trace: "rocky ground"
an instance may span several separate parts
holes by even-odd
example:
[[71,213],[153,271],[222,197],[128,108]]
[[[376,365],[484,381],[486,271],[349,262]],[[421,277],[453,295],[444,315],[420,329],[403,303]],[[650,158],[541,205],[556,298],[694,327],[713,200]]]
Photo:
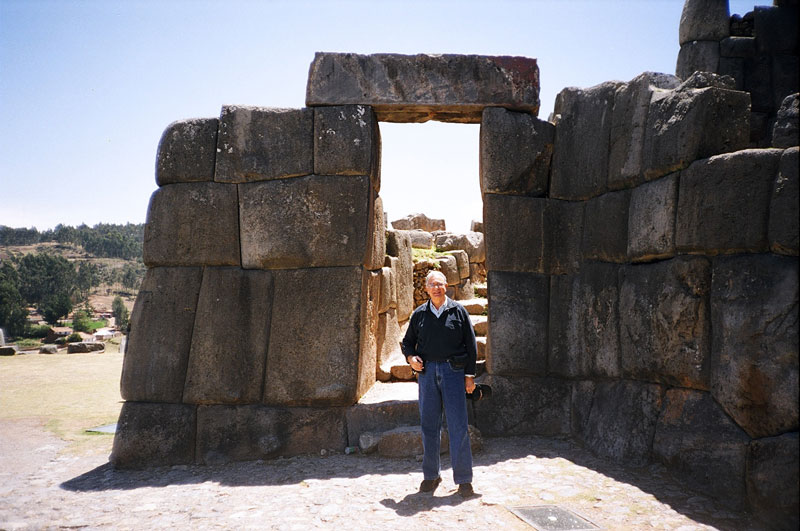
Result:
[[360,455],[329,454],[213,466],[175,466],[136,471],[118,471],[107,465],[107,452],[76,456],[60,452],[66,443],[51,435],[34,421],[0,419],[0,529],[295,529],[532,529],[510,511],[520,506],[557,505],[577,513],[604,529],[677,529],[682,531],[708,529],[762,529],[746,515],[683,488],[658,466],[641,469],[626,469],[595,458],[566,441],[528,437],[485,440],[484,450],[475,456],[475,497],[464,500],[457,495],[448,469],[443,472],[444,481],[433,495],[416,492],[421,479],[420,464],[413,459],[391,459]]

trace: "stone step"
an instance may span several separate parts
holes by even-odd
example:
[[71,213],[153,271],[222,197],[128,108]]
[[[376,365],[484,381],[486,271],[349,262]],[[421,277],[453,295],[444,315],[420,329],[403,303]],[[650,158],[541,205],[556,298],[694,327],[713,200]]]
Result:
[[474,291],[477,296],[486,298],[487,296],[488,298],[488,288],[486,284],[477,284],[475,285],[474,286]]
[[470,315],[470,319],[472,322],[475,332],[476,336],[486,336],[488,329],[488,317],[483,315]]
[[480,337],[476,337],[477,347],[477,357],[478,361],[486,360],[486,351],[487,339],[484,335]]
[[468,312],[472,315],[485,315],[488,310],[488,299],[484,298],[472,298],[474,299],[463,300],[457,301],[463,305]]
[[[421,427],[416,425],[401,426],[382,432],[364,432],[360,435],[358,443],[359,450],[363,453],[377,453],[380,457],[401,458],[415,457],[422,455],[423,451]],[[479,452],[482,448],[482,439],[479,429],[469,424],[470,445],[473,453]],[[446,428],[441,431],[440,453],[445,453],[449,452],[449,438]]]

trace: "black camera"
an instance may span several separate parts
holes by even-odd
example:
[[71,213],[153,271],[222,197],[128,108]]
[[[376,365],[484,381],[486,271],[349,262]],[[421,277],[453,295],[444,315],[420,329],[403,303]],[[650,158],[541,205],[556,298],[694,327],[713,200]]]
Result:
[[476,384],[474,391],[471,393],[466,393],[466,398],[475,402],[483,399],[491,397],[492,393],[492,389],[489,385],[485,384]]

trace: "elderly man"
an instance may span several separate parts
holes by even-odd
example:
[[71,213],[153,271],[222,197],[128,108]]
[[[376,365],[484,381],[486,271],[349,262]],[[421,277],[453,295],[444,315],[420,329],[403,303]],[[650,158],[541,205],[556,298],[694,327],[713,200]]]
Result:
[[446,414],[453,478],[462,497],[473,495],[472,480],[472,457],[468,432],[467,410],[465,392],[471,393],[475,387],[474,380],[477,356],[477,348],[474,330],[465,307],[446,296],[446,278],[440,271],[433,271],[426,276],[426,290],[430,300],[416,308],[411,316],[407,332],[402,342],[402,349],[407,361],[418,374],[419,394],[419,405],[424,453],[422,466],[424,478],[419,488],[420,492],[432,492],[441,483],[440,470],[440,440],[442,424],[442,410]]

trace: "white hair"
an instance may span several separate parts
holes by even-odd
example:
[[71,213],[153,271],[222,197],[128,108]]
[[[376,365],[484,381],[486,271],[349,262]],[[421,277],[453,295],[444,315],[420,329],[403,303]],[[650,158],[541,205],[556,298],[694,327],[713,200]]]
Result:
[[441,280],[446,284],[447,282],[446,277],[441,271],[435,270],[431,270],[427,275],[425,280],[426,286],[430,285],[434,277],[441,277]]

